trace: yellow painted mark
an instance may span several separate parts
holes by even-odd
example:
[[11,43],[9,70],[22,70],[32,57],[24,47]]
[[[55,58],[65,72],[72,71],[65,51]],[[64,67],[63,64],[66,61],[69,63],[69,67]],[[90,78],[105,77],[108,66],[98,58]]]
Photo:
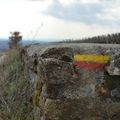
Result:
[[106,63],[110,60],[110,56],[108,55],[102,55],[88,54],[80,55],[82,54],[77,54],[75,55],[74,56],[74,61],[77,62],[82,62],[80,61],[89,62],[102,63]]

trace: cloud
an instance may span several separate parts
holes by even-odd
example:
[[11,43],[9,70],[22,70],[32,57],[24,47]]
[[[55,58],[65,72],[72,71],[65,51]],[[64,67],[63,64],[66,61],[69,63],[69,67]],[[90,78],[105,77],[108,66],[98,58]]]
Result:
[[45,2],[47,0],[25,0],[27,1],[38,2],[38,1],[41,2]]
[[44,14],[49,15],[55,17],[59,19],[70,21],[77,22],[81,22],[86,24],[90,24],[107,25],[114,25],[116,26],[120,24],[118,18],[120,18],[119,13],[120,7],[118,8],[115,7],[118,5],[120,5],[120,2],[117,0],[100,0],[91,0],[93,1],[87,0],[71,0],[71,3],[67,3],[67,0],[57,0],[50,4],[50,5],[47,10],[43,12]]
[[[88,37],[103,34],[112,33],[120,31],[119,25],[120,17],[119,13],[120,9],[120,4],[119,0],[0,0],[0,14],[1,18],[0,23],[0,30],[1,32],[0,37],[8,37],[10,31],[19,30],[25,38],[33,39],[34,35],[36,39],[47,38],[64,38],[77,38]],[[44,23],[42,27],[40,26],[42,22]],[[39,27],[39,32],[38,30]]]

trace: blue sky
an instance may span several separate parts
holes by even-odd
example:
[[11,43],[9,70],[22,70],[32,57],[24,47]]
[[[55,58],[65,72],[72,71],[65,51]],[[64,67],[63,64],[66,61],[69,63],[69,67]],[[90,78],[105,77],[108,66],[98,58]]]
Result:
[[0,37],[2,38],[6,38],[10,35],[9,32],[17,30],[20,31],[24,38],[25,39],[57,39],[75,39],[88,37],[105,34],[112,33],[120,32],[120,13],[119,15],[120,7],[120,1],[118,0],[0,0],[0,31]]

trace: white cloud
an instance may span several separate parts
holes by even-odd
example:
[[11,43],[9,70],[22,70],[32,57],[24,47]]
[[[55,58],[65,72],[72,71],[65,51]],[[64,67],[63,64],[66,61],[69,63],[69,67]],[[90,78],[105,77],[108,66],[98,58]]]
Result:
[[[120,30],[119,28],[112,28],[111,30],[111,27],[105,26],[104,27],[99,25],[88,25],[78,22],[72,22],[64,21],[51,17],[50,16],[48,20],[47,17],[44,22],[45,25],[44,26],[40,32],[39,33],[37,37],[40,38],[40,37],[43,38],[48,38],[49,35],[49,38],[57,38],[62,39],[69,38],[67,39],[74,38],[72,39],[76,38],[75,39],[87,37],[98,35],[106,34],[110,33],[114,33]],[[45,32],[48,31],[50,32]]]
[[[28,38],[31,39],[35,36],[36,39],[45,38],[59,38],[63,39],[68,38],[79,38],[92,36],[120,31],[120,28],[113,25],[111,30],[111,26],[105,26],[97,23],[101,21],[98,21],[93,18],[94,20],[92,24],[90,22],[90,19],[86,20],[90,23],[87,24],[78,20],[79,21],[69,21],[70,18],[66,20],[53,17],[53,16],[46,15],[41,12],[45,11],[48,7],[48,6],[53,4],[53,3],[57,1],[57,0],[0,0],[0,37],[8,37],[10,31],[19,30],[22,34],[24,38]],[[112,2],[110,2],[102,8],[102,12],[97,14],[97,17],[101,20],[105,21],[109,21],[111,23],[118,23],[118,20],[120,20],[120,14],[119,16],[120,6],[119,8],[120,2],[116,1],[114,4],[112,0]],[[86,14],[86,16],[88,16],[84,18],[89,18],[89,15],[96,13],[96,8],[91,10],[90,8],[91,14],[90,13],[88,7],[91,6],[92,9],[92,4],[97,5],[102,4],[103,6],[103,1],[107,2],[107,0],[96,0],[58,0],[58,2],[64,6],[71,6],[76,3],[79,3],[82,7],[82,5],[86,5],[86,7],[87,11],[82,11],[83,9],[79,12]],[[71,11],[66,11],[69,13],[74,12],[72,14],[72,18],[76,17],[77,16],[76,11],[71,10]],[[82,19],[83,21],[87,21],[83,18]],[[58,14],[63,14],[61,13],[63,12],[59,11],[60,13]],[[55,12],[58,9],[54,9]],[[63,7],[65,8],[68,10],[67,7]],[[89,14],[85,13],[88,12]],[[100,8],[99,7],[98,12]],[[43,23],[43,25],[40,24]]]
[[1,15],[0,24],[0,29],[1,33],[0,35],[1,37],[5,37],[9,35],[9,31],[19,30],[20,31],[25,35],[23,36],[27,37],[27,33],[28,35],[30,31],[35,31],[35,30],[41,23],[44,19],[42,15],[40,15],[40,12],[44,10],[46,8],[46,4],[38,2],[34,2],[34,3],[22,0],[21,1],[11,0],[13,1],[9,1],[5,0],[7,1],[0,1],[0,17]]
[[109,2],[107,1],[108,4],[105,5],[105,8],[104,8],[102,13],[98,14],[97,13],[98,18],[100,18],[102,20],[111,22],[111,24],[112,24],[116,23],[114,24],[119,25],[120,21],[119,23],[120,19],[120,14],[119,16],[120,7],[120,0],[118,3],[118,0],[114,1],[113,3],[113,1]]
[[99,3],[101,1],[99,0],[57,0],[61,3],[66,4],[79,3],[88,4]]
[[89,4],[98,3],[101,1],[99,0],[81,0],[82,3],[88,4],[89,2]]

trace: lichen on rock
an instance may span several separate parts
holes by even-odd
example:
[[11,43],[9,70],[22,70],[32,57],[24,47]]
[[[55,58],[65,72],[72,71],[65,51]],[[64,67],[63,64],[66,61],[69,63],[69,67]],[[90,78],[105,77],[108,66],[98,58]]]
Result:
[[[114,120],[118,120],[120,117],[120,108],[119,110],[120,104],[120,77],[119,70],[120,72],[119,64],[120,54],[119,56],[120,51],[120,47],[113,46],[112,50],[110,45],[100,45],[96,46],[92,45],[86,46],[71,44],[64,45],[57,46],[56,45],[40,46],[35,45],[31,46],[26,49],[25,60],[25,67],[27,71],[32,71],[27,73],[30,77],[32,72],[38,77],[33,78],[35,79],[33,86],[35,90],[37,86],[38,82],[40,86],[38,97],[34,98],[39,101],[36,105],[40,111],[41,120],[109,120],[107,119]],[[114,65],[113,63],[114,60]],[[117,73],[116,71],[117,68]]]

